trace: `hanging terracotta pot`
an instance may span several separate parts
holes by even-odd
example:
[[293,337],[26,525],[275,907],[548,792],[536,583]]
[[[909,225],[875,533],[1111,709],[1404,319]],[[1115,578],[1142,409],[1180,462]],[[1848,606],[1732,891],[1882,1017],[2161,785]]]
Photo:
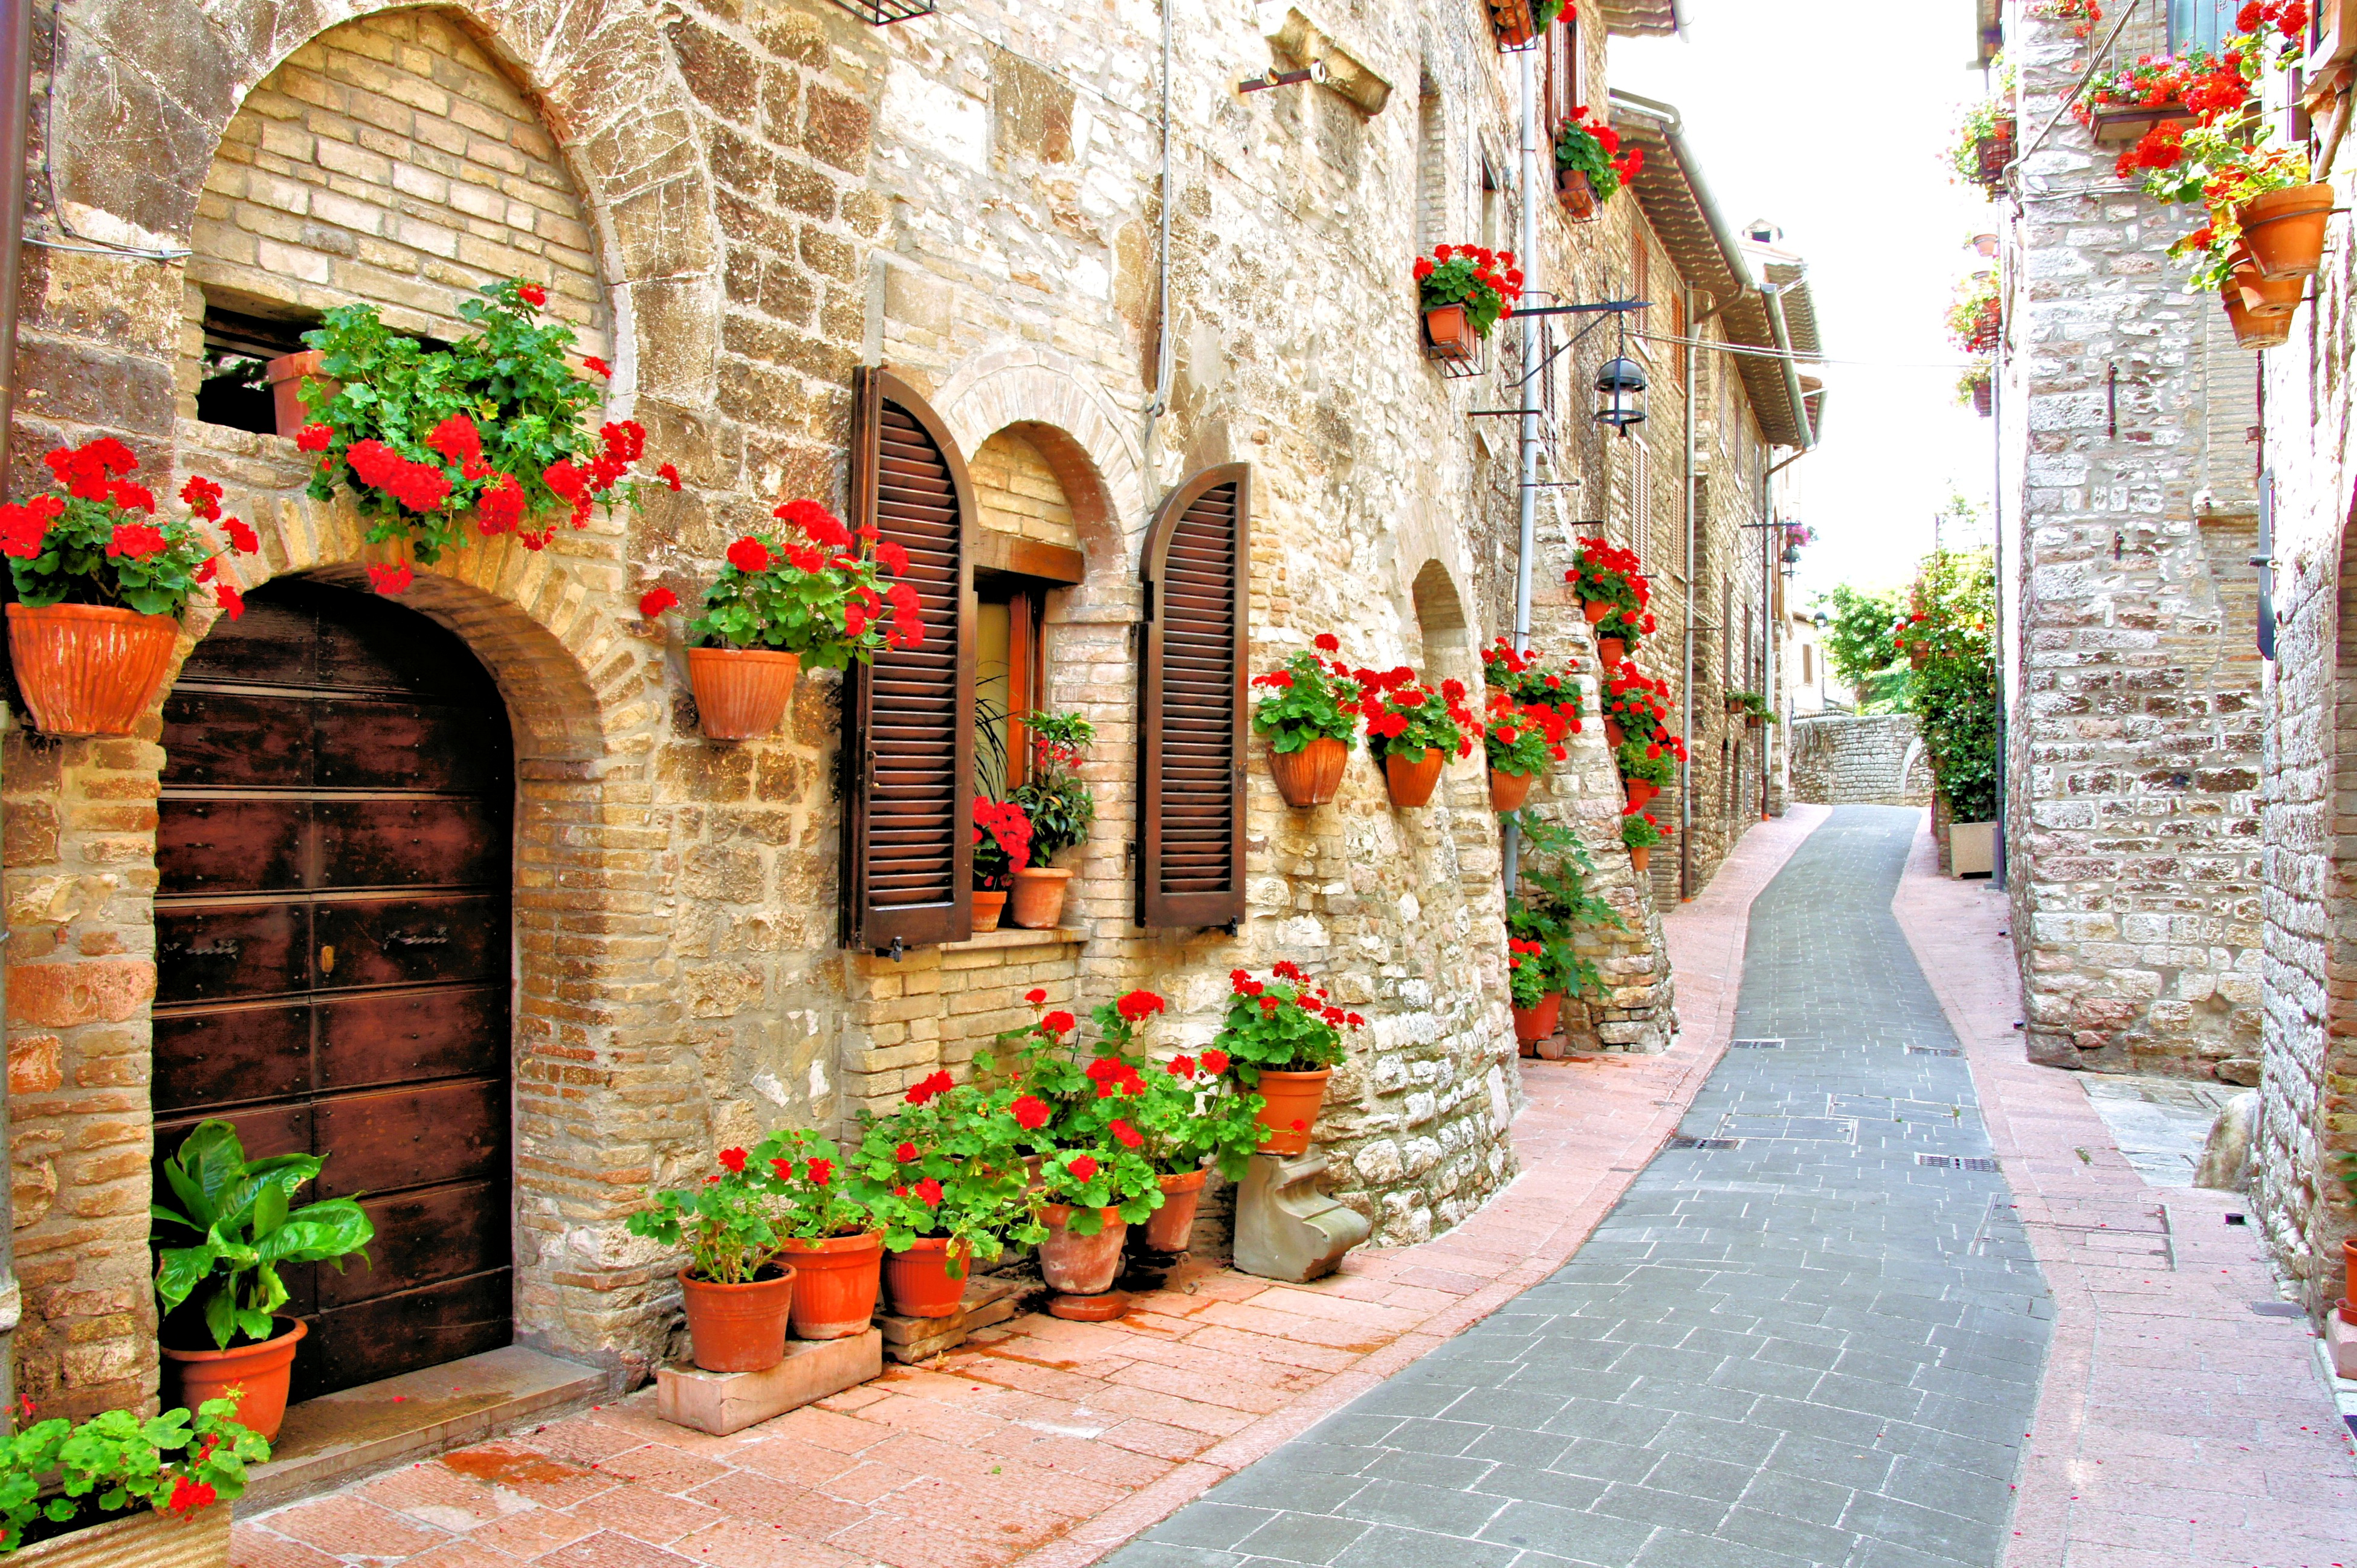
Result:
[[1160,1175],[1157,1179],[1166,1201],[1147,1219],[1144,1232],[1145,1246],[1168,1254],[1188,1251],[1202,1190],[1209,1174],[1207,1169],[1200,1168],[1189,1172]]
[[1564,997],[1563,993],[1551,992],[1543,996],[1537,1004],[1527,1009],[1511,1004],[1517,1042],[1523,1046],[1534,1046],[1536,1042],[1555,1033],[1558,1026],[1560,1009]]
[[1972,402],[1976,415],[1983,418],[1992,417],[1994,411],[1994,393],[1993,381],[1980,381],[1972,384]]
[[2267,279],[2253,263],[2235,268],[2227,285],[2239,293],[2244,310],[2256,321],[2294,316],[2307,291],[2307,275],[2298,274],[2276,280]]
[[764,1276],[745,1283],[720,1283],[695,1279],[686,1271],[679,1272],[690,1338],[690,1357],[697,1367],[711,1372],[748,1372],[766,1370],[782,1362],[797,1272],[793,1268],[770,1264]]
[[1625,733],[1622,728],[1616,721],[1608,718],[1603,722],[1608,746],[1616,748],[1625,742]]
[[176,1389],[167,1391],[176,1403],[193,1411],[208,1399],[236,1398],[240,1401],[234,1418],[266,1439],[275,1439],[284,1417],[296,1349],[307,1332],[307,1325],[291,1317],[274,1318],[283,1331],[266,1341],[223,1349],[178,1350],[164,1346],[160,1355],[175,1374]]
[[1490,772],[1490,791],[1493,811],[1501,813],[1522,810],[1538,777],[1536,773],[1518,775],[1492,768]]
[[2288,316],[2263,318],[2255,317],[2244,307],[2242,290],[2231,280],[2222,289],[2222,300],[2240,349],[2259,350],[2281,346],[2287,341],[2293,318]]
[[1641,811],[1645,804],[1660,793],[1659,787],[1647,780],[1633,778],[1624,779],[1624,789],[1628,802]]
[[1536,35],[1536,25],[1531,0],[1490,0],[1490,8],[1501,47],[1504,48],[1519,48],[1529,43]]
[[1426,747],[1411,758],[1395,752],[1383,758],[1387,788],[1392,805],[1401,809],[1421,808],[1428,804],[1446,759],[1437,747]]
[[1007,911],[1017,928],[1039,929],[1052,929],[1060,923],[1072,872],[1052,867],[1033,866],[1016,872]]
[[314,420],[300,396],[300,389],[307,381],[321,388],[326,398],[331,399],[341,391],[341,381],[317,374],[325,352],[318,350],[307,350],[266,360],[264,371],[271,392],[276,435],[291,439]]
[[1928,664],[1930,656],[1928,649],[1919,646],[1909,649],[1909,660],[1911,669],[1921,670]]
[[1626,658],[1627,649],[1625,639],[1615,637],[1604,637],[1598,639],[1598,650],[1600,663],[1608,668],[1621,663]]
[[698,647],[687,650],[690,683],[696,701],[700,729],[707,740],[736,740],[768,735],[776,729],[788,708],[799,668],[799,655],[773,650]]
[[865,1332],[870,1325],[877,1301],[883,1246],[881,1232],[815,1239],[788,1239],[782,1245],[796,1272],[791,1315],[794,1337],[805,1340],[838,1339]]
[[1556,185],[1560,203],[1576,220],[1585,221],[1596,216],[1598,205],[1592,182],[1584,171],[1558,168]]
[[[891,1314],[897,1316],[935,1318],[950,1316],[958,1310],[970,1271],[971,1248],[961,1241],[952,1252],[951,1239],[944,1237],[918,1237],[905,1251],[885,1253],[882,1276]],[[953,1278],[949,1271],[952,1255],[957,1260],[958,1274]]]
[[1473,360],[1479,347],[1463,306],[1451,305],[1429,308],[1425,311],[1425,326],[1428,357],[1460,361]]
[[1067,1205],[1046,1205],[1038,1209],[1039,1218],[1049,1230],[1049,1236],[1039,1244],[1037,1253],[1043,1280],[1050,1288],[1069,1294],[1093,1295],[1109,1291],[1118,1274],[1127,1228],[1115,1208],[1106,1208],[1099,1211],[1103,1225],[1093,1236],[1074,1235],[1068,1228],[1073,1209]]
[[158,698],[170,668],[180,626],[175,618],[103,606],[67,605],[37,607],[13,603],[6,607],[10,653],[16,677],[37,730],[54,736],[129,736]]
[[1609,617],[1616,606],[1609,600],[1583,600],[1583,613],[1587,623],[1592,626],[1598,624]]
[[1766,723],[1766,717],[1762,714],[1747,713],[1745,716],[1746,728],[1755,730],[1763,728]]
[[999,929],[1003,912],[1009,897],[1007,890],[976,889],[972,894],[972,929],[977,932],[994,931]]
[[1349,753],[1346,742],[1332,736],[1317,736],[1297,751],[1288,753],[1270,750],[1270,768],[1286,805],[1298,809],[1329,803],[1335,797]]
[[1260,1125],[1270,1133],[1259,1146],[1259,1153],[1293,1156],[1307,1152],[1332,1069],[1322,1069],[1308,1072],[1263,1071],[1256,1090],[1265,1101],[1257,1118]]
[[2319,183],[2266,192],[2237,207],[2235,215],[2246,246],[2263,275],[2269,280],[2305,276],[2316,271],[2320,262],[2327,223],[2334,204],[2331,186]]
[[1639,875],[1648,875],[1652,846],[1631,846],[1630,853],[1632,869]]

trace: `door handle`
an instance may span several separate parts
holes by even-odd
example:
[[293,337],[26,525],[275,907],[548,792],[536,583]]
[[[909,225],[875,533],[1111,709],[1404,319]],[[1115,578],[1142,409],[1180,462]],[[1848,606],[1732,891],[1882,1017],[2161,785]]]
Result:
[[335,967],[336,950],[333,945],[323,945],[319,952],[318,964],[322,975],[331,975]]

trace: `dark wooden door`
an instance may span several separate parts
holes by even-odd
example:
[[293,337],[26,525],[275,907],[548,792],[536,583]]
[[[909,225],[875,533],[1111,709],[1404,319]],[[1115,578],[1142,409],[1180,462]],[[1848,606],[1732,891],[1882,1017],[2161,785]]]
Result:
[[371,1264],[295,1269],[286,1309],[310,1323],[296,1368],[297,1398],[327,1392],[508,1344],[511,1334],[509,1062],[511,742],[500,694],[459,639],[415,613],[371,595],[293,581],[255,592],[242,619],[221,621],[189,658],[162,712],[167,760],[158,814],[154,1101],[159,1160],[206,1116],[233,1121],[250,1155],[304,1151],[326,1157],[316,1196],[359,1195],[377,1228]]

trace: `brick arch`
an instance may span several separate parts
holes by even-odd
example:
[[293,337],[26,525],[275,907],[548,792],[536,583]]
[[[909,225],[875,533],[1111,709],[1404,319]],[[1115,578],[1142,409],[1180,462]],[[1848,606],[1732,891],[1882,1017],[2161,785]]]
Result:
[[1142,454],[1125,416],[1085,363],[1051,350],[1019,349],[985,353],[964,362],[943,381],[931,402],[965,453],[974,452],[992,435],[1009,425],[1020,425],[1058,473],[1086,545],[1124,545],[1141,537],[1148,521]]

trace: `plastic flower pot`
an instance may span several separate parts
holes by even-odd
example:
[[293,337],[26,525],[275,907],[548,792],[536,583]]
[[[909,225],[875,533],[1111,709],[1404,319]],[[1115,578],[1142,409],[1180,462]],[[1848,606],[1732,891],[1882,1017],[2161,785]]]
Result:
[[744,1283],[721,1283],[696,1279],[686,1271],[679,1272],[690,1338],[690,1358],[699,1369],[713,1372],[750,1372],[769,1369],[782,1361],[798,1271],[780,1265],[770,1265],[767,1276]]
[[1300,809],[1329,803],[1335,798],[1349,753],[1345,742],[1331,736],[1317,736],[1297,751],[1288,753],[1273,750],[1269,753],[1270,768],[1281,795],[1288,806]]
[[882,1233],[871,1231],[850,1236],[787,1240],[782,1246],[796,1270],[791,1316],[793,1337],[806,1340],[829,1340],[864,1333],[870,1325],[877,1301],[883,1249]]
[[1616,748],[1625,741],[1625,732],[1617,722],[1608,718],[1604,724],[1606,736],[1609,746]]
[[266,1439],[275,1439],[285,1414],[293,1362],[298,1344],[307,1334],[307,1326],[296,1318],[274,1318],[284,1330],[267,1341],[221,1349],[178,1350],[166,1346],[160,1352],[178,1388],[166,1402],[196,1411],[207,1400],[233,1397],[241,1400],[234,1418]]
[[1187,1251],[1208,1171],[1200,1168],[1190,1172],[1160,1175],[1157,1180],[1166,1201],[1146,1221],[1143,1242],[1147,1248],[1168,1254]]
[[1598,205],[1593,185],[1585,172],[1574,169],[1557,169],[1556,185],[1559,202],[1576,220],[1586,220],[1595,216]]
[[[2281,346],[2288,340],[2292,318],[2288,317],[2255,317],[2244,306],[2242,290],[2231,281],[2222,288],[2222,299],[2239,348],[2255,350]],[[1921,669],[1923,656],[1914,656],[1912,662]]]
[[1587,623],[1592,626],[1599,624],[1610,615],[1615,607],[1610,600],[1583,600],[1583,613]]
[[1652,845],[1631,846],[1629,851],[1633,872],[1640,875],[1647,875],[1649,868]]
[[1118,1274],[1127,1227],[1114,1208],[1099,1210],[1103,1227],[1093,1236],[1074,1235],[1067,1227],[1074,1209],[1065,1205],[1045,1205],[1037,1211],[1049,1234],[1037,1247],[1043,1281],[1052,1289],[1067,1294],[1092,1295],[1108,1292]]
[[1033,866],[1016,872],[1007,911],[1017,928],[1038,929],[1051,929],[1060,923],[1072,872],[1062,869]]
[[994,931],[999,929],[1002,914],[1009,897],[1006,890],[975,889],[972,894],[973,929],[977,932]]
[[317,374],[324,354],[321,350],[307,350],[266,360],[264,373],[271,392],[276,435],[291,439],[305,426],[315,422],[300,397],[300,389],[307,381],[318,385],[330,400],[341,391],[341,381]]
[[1564,994],[1551,992],[1543,996],[1537,1004],[1529,1008],[1512,1006],[1516,1039],[1521,1046],[1529,1047],[1556,1032]]
[[2307,276],[2316,271],[2320,262],[2327,223],[2332,209],[2332,187],[2319,183],[2265,192],[2236,208],[2236,220],[2252,257],[2263,275],[2271,280]]
[[770,734],[776,729],[789,705],[799,668],[799,655],[771,650],[723,648],[690,648],[687,652],[690,682],[696,701],[700,728],[708,740],[739,740]]
[[1256,1088],[1264,1101],[1257,1122],[1270,1134],[1259,1144],[1258,1153],[1294,1156],[1307,1152],[1332,1069],[1322,1069],[1307,1072],[1264,1070]]
[[1493,811],[1502,813],[1520,810],[1526,800],[1538,777],[1536,773],[1518,775],[1493,768],[1490,771],[1490,792]]
[[10,656],[17,682],[37,729],[57,736],[129,736],[159,696],[172,663],[179,626],[175,618],[108,607],[64,604],[38,608],[14,603],[6,607]]
[[960,1242],[954,1251],[959,1262],[959,1275],[952,1278],[948,1269],[952,1254],[951,1240],[945,1237],[917,1238],[906,1251],[886,1253],[882,1275],[891,1315],[907,1317],[940,1318],[953,1315],[959,1307],[970,1273],[971,1248]]
[[1621,663],[1626,659],[1627,650],[1625,639],[1614,637],[1602,637],[1598,639],[1598,660],[1607,667]]
[[149,1509],[69,1530],[67,1533],[25,1545],[6,1558],[12,1568],[229,1568],[232,1505],[218,1501],[182,1517]]
[[1477,350],[1477,343],[1464,307],[1460,304],[1429,308],[1425,311],[1425,327],[1428,355],[1433,358],[1462,361],[1473,359]]
[[1383,758],[1388,794],[1394,807],[1404,809],[1420,808],[1428,804],[1444,765],[1444,755],[1437,747],[1427,747],[1411,757],[1394,752]]

